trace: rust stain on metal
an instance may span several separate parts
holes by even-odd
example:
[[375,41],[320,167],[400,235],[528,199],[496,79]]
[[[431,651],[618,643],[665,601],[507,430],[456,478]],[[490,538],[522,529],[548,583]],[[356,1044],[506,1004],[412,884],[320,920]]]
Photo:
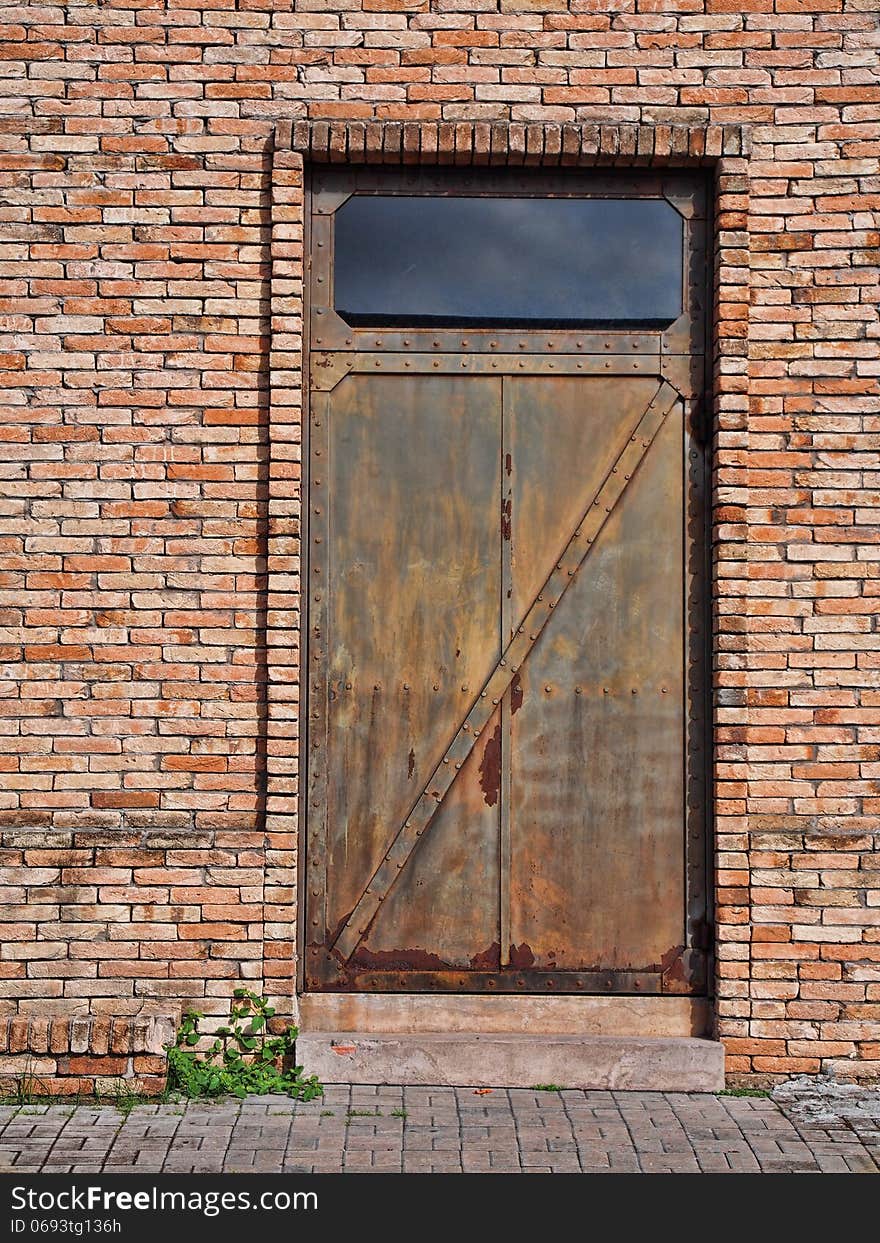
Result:
[[407,773],[408,779],[412,779],[415,767],[415,756],[414,749],[411,747],[408,757],[408,771]]
[[470,958],[470,965],[473,970],[482,971],[490,971],[498,969],[500,954],[500,944],[495,942],[486,949],[477,953]]
[[508,477],[512,474],[512,455],[508,452],[505,456],[505,472]]
[[380,970],[399,970],[403,969],[429,971],[440,971],[447,970],[451,967],[437,955],[420,948],[399,949],[372,951],[361,944],[350,961],[350,966]]
[[535,960],[534,955],[529,945],[524,942],[518,946],[511,944],[510,951],[510,963],[513,968],[519,970],[526,970],[533,966]]
[[511,715],[515,715],[522,706],[523,702],[524,694],[522,687],[520,674],[518,672],[512,680],[510,690],[510,699]]
[[502,503],[501,522],[502,537],[505,541],[509,541],[511,537],[511,524],[512,500],[509,498]]
[[492,807],[498,802],[500,792],[501,774],[501,727],[498,723],[491,737],[487,740],[479,768],[480,784],[486,805]]
[[665,985],[685,982],[685,967],[683,955],[686,947],[682,945],[673,946],[661,956],[660,970],[663,975]]

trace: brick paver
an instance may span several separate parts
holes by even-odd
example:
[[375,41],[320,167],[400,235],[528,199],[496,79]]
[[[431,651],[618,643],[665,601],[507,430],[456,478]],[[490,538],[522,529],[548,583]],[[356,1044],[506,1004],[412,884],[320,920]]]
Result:
[[211,1103],[187,1102],[138,1105],[126,1115],[113,1106],[29,1105],[0,1107],[0,1170],[61,1173],[128,1172],[210,1173],[353,1172],[880,1172],[880,1091],[865,1089],[815,1108],[808,1097],[789,1092],[780,1103],[769,1098],[700,1094],[494,1089],[488,1093],[466,1088],[329,1086],[323,1098],[306,1104],[275,1096]]

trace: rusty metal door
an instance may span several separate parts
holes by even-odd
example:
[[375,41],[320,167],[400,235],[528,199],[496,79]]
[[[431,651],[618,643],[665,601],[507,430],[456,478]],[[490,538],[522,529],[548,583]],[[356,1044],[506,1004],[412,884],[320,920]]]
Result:
[[[314,990],[608,993],[702,992],[707,988],[705,519],[702,439],[706,191],[698,178],[508,178],[328,169],[315,177],[310,196],[310,311],[305,738],[304,988]],[[482,195],[653,197],[671,205],[683,222],[682,312],[665,325],[535,329],[348,323],[333,302],[335,218],[352,195]]]

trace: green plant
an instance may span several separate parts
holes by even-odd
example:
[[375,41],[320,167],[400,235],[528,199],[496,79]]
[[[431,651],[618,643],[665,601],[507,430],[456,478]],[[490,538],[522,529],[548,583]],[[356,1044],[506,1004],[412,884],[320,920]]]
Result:
[[407,1117],[407,1111],[402,1108],[396,1108],[391,1111],[391,1116],[404,1119]]
[[279,1035],[269,1035],[267,1026],[275,1011],[266,1000],[242,987],[234,991],[230,1014],[230,1025],[218,1028],[214,1042],[204,1054],[197,1053],[195,1047],[202,1038],[198,1024],[204,1016],[193,1009],[184,1014],[173,1046],[168,1046],[169,1088],[189,1097],[215,1097],[231,1094],[240,1098],[252,1093],[261,1094],[279,1093],[304,1100],[311,1100],[323,1094],[323,1089],[315,1076],[304,1077],[302,1066],[296,1066],[294,1057],[297,1027],[290,1027]]
[[329,1109],[325,1109],[320,1112],[320,1117],[331,1117],[335,1116],[334,1111]]
[[378,1109],[371,1110],[354,1108],[347,1111],[347,1118],[360,1117],[379,1117],[383,1116],[381,1111]]
[[33,1073],[34,1059],[29,1053],[25,1061],[25,1069],[20,1079],[16,1082],[13,1102],[19,1105],[36,1104],[49,1095],[48,1087],[43,1079]]
[[551,1083],[549,1084],[534,1084],[532,1090],[537,1091],[558,1093],[564,1090],[561,1086]]
[[752,1097],[765,1098],[770,1096],[769,1090],[753,1088],[739,1087],[725,1088],[716,1094],[720,1096],[741,1097]]

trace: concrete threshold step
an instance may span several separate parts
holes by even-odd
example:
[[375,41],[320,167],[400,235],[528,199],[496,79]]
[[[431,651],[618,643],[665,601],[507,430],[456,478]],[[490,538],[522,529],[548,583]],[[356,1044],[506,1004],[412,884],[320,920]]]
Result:
[[718,1041],[693,1037],[659,1037],[443,1033],[384,1033],[312,1031],[301,1033],[297,1040],[297,1061],[324,1083],[377,1085],[384,1084],[439,1086],[532,1087],[537,1084],[553,1084],[565,1088],[695,1092],[720,1090],[724,1085],[724,1050]]

